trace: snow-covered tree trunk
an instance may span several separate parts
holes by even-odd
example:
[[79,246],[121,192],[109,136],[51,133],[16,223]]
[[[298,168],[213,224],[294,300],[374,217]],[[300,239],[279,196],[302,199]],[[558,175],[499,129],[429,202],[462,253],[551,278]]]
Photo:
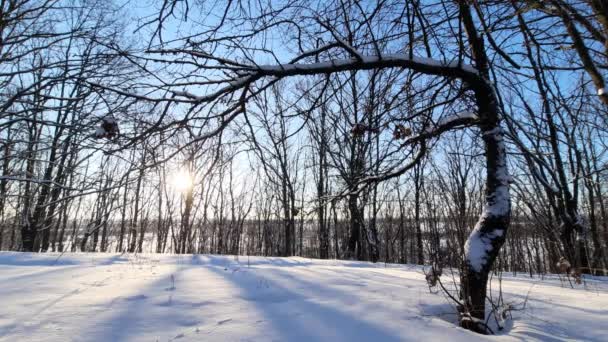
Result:
[[500,121],[497,97],[490,79],[488,58],[485,50],[483,37],[478,35],[468,4],[464,1],[459,1],[459,8],[460,14],[478,72],[478,77],[474,79],[467,79],[475,93],[475,100],[478,110],[479,126],[484,144],[486,163],[485,201],[482,213],[477,223],[465,244],[465,259],[461,276],[461,298],[463,306],[461,310],[461,326],[482,333],[487,333],[486,328],[483,324],[485,317],[485,304],[488,276],[494,262],[505,240],[508,227],[510,222],[511,206],[509,188],[510,177],[507,166],[506,153]]
[[465,244],[465,262],[461,276],[461,297],[463,303],[461,323],[463,327],[480,332],[485,332],[485,328],[478,323],[485,321],[485,299],[489,272],[505,240],[507,229],[509,225],[511,209],[509,191],[509,176],[506,163],[506,155],[501,128],[497,124],[493,128],[482,130],[486,156],[486,166],[487,170],[485,192],[485,202],[482,214]]

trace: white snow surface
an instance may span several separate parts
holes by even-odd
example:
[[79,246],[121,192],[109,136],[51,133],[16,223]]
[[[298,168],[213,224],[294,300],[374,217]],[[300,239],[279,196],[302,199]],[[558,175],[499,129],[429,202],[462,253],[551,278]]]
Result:
[[[442,295],[429,292],[421,266],[415,266],[298,258],[277,258],[198,255],[40,254],[0,252],[0,341],[402,341],[573,341],[605,341],[608,318],[608,278],[590,278],[573,290],[554,276],[543,279],[505,275],[502,284],[505,301],[521,309],[523,301],[528,297],[525,309],[512,312],[514,318],[498,336],[481,336],[457,327],[455,309]],[[449,275],[443,278],[444,283],[450,283]]]

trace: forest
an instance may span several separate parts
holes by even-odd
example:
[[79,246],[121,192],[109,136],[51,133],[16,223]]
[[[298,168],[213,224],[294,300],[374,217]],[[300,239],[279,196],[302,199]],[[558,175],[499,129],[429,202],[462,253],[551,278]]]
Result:
[[[51,252],[204,254],[353,260],[377,263],[425,265],[428,283],[458,283],[452,298],[458,305],[460,327],[488,334],[486,300],[491,275],[503,273],[537,276],[558,273],[575,285],[608,273],[608,2],[602,0],[391,0],[369,1],[347,0],[0,0],[0,251]],[[449,272],[458,279],[444,279]]]

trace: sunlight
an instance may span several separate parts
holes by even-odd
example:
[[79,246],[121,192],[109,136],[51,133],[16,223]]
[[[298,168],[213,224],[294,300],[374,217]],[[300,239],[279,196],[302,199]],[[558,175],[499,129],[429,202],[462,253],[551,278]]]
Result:
[[171,183],[176,190],[180,192],[186,192],[192,189],[194,181],[192,176],[189,171],[181,169],[172,175],[172,179]]

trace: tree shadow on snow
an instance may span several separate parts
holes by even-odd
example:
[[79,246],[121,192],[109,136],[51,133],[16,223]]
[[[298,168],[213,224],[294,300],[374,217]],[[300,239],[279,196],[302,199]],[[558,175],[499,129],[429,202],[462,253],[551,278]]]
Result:
[[274,281],[254,274],[245,270],[239,271],[210,267],[210,270],[223,277],[240,290],[239,297],[251,303],[257,311],[263,314],[264,321],[270,325],[270,330],[278,333],[283,341],[403,341],[403,338],[370,323],[341,311],[333,307],[315,302],[299,293],[280,285]]
[[232,265],[249,266],[259,266],[263,265],[285,267],[309,266],[313,263],[303,258],[266,257],[261,257],[257,256],[253,257],[243,256],[216,255],[210,254],[193,254],[191,261],[193,265],[216,266],[222,266],[224,267]]
[[154,340],[163,341],[172,340],[183,334],[187,330],[194,330],[198,325],[203,324],[200,317],[193,317],[188,309],[203,307],[209,303],[203,302],[199,303],[174,300],[173,297],[180,291],[179,281],[180,273],[188,269],[188,267],[178,267],[168,273],[170,277],[164,276],[147,284],[129,296],[118,296],[106,303],[103,310],[113,312],[112,316],[105,320],[91,319],[92,323],[81,336],[87,336],[82,340],[117,341],[125,341],[136,338],[140,339],[144,336],[154,336]]

